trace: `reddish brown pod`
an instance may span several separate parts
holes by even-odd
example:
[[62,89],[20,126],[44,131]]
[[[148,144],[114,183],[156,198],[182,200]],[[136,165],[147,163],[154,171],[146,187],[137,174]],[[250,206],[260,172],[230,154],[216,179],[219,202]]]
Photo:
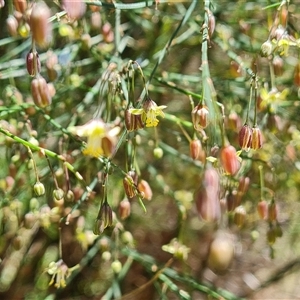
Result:
[[220,186],[219,179],[219,175],[215,169],[211,168],[205,170],[204,176],[202,180],[200,188],[195,192],[194,197],[198,212],[202,219],[206,220],[211,222],[219,220],[221,215],[221,210],[219,198]]
[[238,158],[237,155],[236,149],[231,145],[227,145],[222,148],[220,152],[220,158],[222,166],[225,172],[226,173],[233,176],[234,175],[237,173],[240,167],[240,163]]
[[86,10],[86,5],[83,0],[63,0],[62,3],[62,5],[64,9],[67,13],[69,18],[73,20],[77,20],[81,18],[84,14]]
[[247,151],[250,149],[252,141],[252,129],[246,124],[245,123],[239,132],[239,144],[242,149]]
[[35,104],[38,106],[43,108],[48,106],[51,104],[52,100],[49,88],[46,81],[43,77],[39,76],[39,77],[32,80],[31,85],[31,90],[33,99]]
[[38,46],[43,48],[49,45],[50,41],[51,41],[52,29],[52,25],[48,20],[51,16],[51,12],[48,6],[43,2],[38,2],[33,5],[33,6],[30,18],[30,27],[32,34],[33,39]]

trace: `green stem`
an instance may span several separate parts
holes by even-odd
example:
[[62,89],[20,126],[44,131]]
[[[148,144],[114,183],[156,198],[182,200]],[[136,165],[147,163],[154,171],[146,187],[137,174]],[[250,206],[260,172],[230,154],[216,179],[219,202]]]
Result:
[[65,161],[65,157],[56,153],[52,151],[35,145],[19,137],[0,127],[0,133],[2,133],[8,137],[12,138],[14,141],[34,151],[39,151],[53,158],[55,158],[63,162]]

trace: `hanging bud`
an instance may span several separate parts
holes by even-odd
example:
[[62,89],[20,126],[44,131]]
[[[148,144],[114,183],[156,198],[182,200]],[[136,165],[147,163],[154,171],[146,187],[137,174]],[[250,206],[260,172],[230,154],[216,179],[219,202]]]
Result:
[[18,32],[18,22],[16,18],[13,16],[11,15],[6,19],[6,23],[7,29],[10,35],[13,37],[17,36]]
[[260,149],[262,146],[262,135],[260,129],[258,127],[254,127],[253,129],[252,127],[252,137],[251,148],[254,150]]
[[295,86],[300,87],[300,63],[298,63],[295,68],[294,73],[294,82]]
[[201,130],[207,127],[209,122],[208,118],[209,112],[207,106],[205,106],[201,104],[199,104],[193,109],[191,114],[192,116],[192,120],[194,127],[195,130]]
[[277,220],[278,208],[278,207],[274,202],[270,202],[272,203],[269,203],[268,208],[268,220],[271,222]]
[[212,222],[219,220],[221,213],[220,203],[219,198],[220,186],[219,179],[219,175],[215,169],[210,168],[205,170],[203,179],[200,188],[195,192],[194,196],[194,200],[196,204],[197,208],[199,214],[204,220]]
[[280,56],[276,55],[276,57],[275,55],[272,61],[272,64],[274,68],[274,72],[276,76],[281,76],[283,73],[283,67],[284,63],[282,58]]
[[277,235],[276,236],[276,231],[272,226],[267,232],[267,240],[269,245],[271,246],[275,243]]
[[35,76],[39,73],[41,68],[41,64],[38,53],[35,50],[33,53],[32,48],[28,54],[27,53],[26,60],[26,64],[27,70],[30,76]]
[[154,148],[153,153],[154,157],[157,159],[159,159],[163,157],[163,149],[159,147],[155,147],[157,148]]
[[226,197],[227,211],[230,212],[234,211],[240,204],[240,198],[238,196],[236,191],[231,191]]
[[122,268],[122,264],[119,260],[115,260],[111,263],[111,267],[113,271],[115,274],[119,274],[121,272]]
[[195,139],[190,142],[190,154],[191,158],[195,160],[199,157],[202,150],[202,148],[201,141],[199,139]]
[[271,55],[273,50],[273,46],[271,41],[269,40],[267,40],[267,41],[263,43],[261,47],[260,54],[263,57],[267,57]]
[[108,203],[105,201],[101,206],[101,207],[96,220],[95,219],[95,223],[93,231],[95,235],[100,235],[104,230],[106,228],[112,225],[113,223],[113,217],[112,210]]
[[16,10],[21,13],[24,14],[27,8],[27,0],[14,0],[13,2]]
[[51,39],[52,29],[52,25],[48,21],[48,20],[51,16],[51,12],[47,5],[43,2],[39,2],[34,4],[32,10],[30,18],[30,26],[32,34],[33,40],[41,47],[46,47],[49,43]]
[[133,198],[136,194],[136,187],[133,178],[128,174],[124,177],[123,182],[124,190],[126,195],[129,199]]
[[125,125],[128,132],[129,132],[140,129],[144,128],[144,124],[142,120],[141,115],[135,115],[131,113],[127,108],[125,111]]
[[244,226],[246,218],[246,211],[244,207],[243,206],[239,206],[235,208],[234,215],[234,223],[240,228]]
[[33,99],[35,104],[39,107],[43,108],[50,105],[52,101],[50,93],[49,88],[46,81],[43,77],[39,76],[39,77],[32,80],[31,85],[31,90]]
[[245,123],[239,132],[239,144],[242,149],[247,151],[250,149],[252,140],[252,129],[246,124]]
[[240,167],[240,163],[237,156],[236,149],[231,145],[229,145],[222,148],[220,154],[221,163],[224,169],[225,173],[226,173],[233,176],[234,175],[236,174]]
[[151,200],[153,195],[152,190],[150,186],[147,181],[143,180],[141,180],[138,185],[138,189],[140,193],[141,194],[143,199],[150,200]]
[[86,10],[86,5],[83,0],[63,0],[62,5],[64,9],[67,13],[69,18],[73,20],[77,20],[81,18],[84,14]]
[[260,218],[261,219],[266,220],[268,216],[268,206],[266,201],[264,200],[260,201],[257,205],[257,211]]
[[226,234],[223,233],[225,232],[218,232],[217,235],[210,245],[208,260],[208,265],[213,271],[218,272],[223,272],[227,270],[231,263],[234,256],[234,245],[231,237]]
[[131,212],[131,206],[130,202],[126,199],[122,200],[119,204],[119,214],[121,219],[123,220],[129,217],[129,216]]
[[59,201],[64,199],[64,191],[60,188],[56,189],[54,189],[53,192],[53,196],[56,201]]
[[44,184],[39,181],[37,181],[34,185],[33,189],[34,191],[37,196],[41,196],[45,194],[45,188]]

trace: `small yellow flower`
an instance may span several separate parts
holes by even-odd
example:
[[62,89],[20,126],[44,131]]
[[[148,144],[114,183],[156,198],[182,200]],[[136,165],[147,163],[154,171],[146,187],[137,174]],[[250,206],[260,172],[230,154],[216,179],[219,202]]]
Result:
[[98,157],[103,156],[109,156],[112,154],[114,147],[116,143],[116,137],[120,130],[120,127],[111,128],[105,123],[100,119],[93,119],[84,125],[71,128],[68,130],[74,133],[81,137],[87,137],[87,141],[86,148],[83,150],[83,154],[98,158]]
[[280,106],[280,103],[285,100],[286,100],[286,98],[289,93],[289,89],[287,88],[281,91],[282,92],[279,91],[275,88],[268,92],[266,88],[262,88],[260,91],[260,95],[261,101],[259,104],[259,108],[262,110],[265,110],[266,108],[270,109],[268,110],[273,113],[276,112],[276,106]]
[[75,265],[74,267],[70,268],[65,264],[63,260],[60,259],[60,260],[56,262],[52,261],[49,265],[46,271],[49,275],[52,275],[51,279],[49,283],[49,286],[53,284],[54,283],[55,288],[62,288],[66,287],[66,279],[70,276],[73,271],[79,267],[79,265]]
[[134,115],[141,115],[141,117],[144,124],[145,122],[146,127],[155,127],[158,125],[159,121],[156,116],[160,116],[163,117],[165,116],[162,110],[168,107],[164,105],[158,106],[157,105],[154,101],[149,98],[148,100],[147,98],[144,104],[142,109],[134,109],[136,108],[129,109],[129,112]]

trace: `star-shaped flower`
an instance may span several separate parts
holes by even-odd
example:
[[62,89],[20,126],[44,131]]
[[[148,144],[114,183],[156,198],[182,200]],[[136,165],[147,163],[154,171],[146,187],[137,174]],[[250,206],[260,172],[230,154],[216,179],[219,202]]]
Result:
[[87,137],[87,143],[85,149],[83,150],[83,154],[98,158],[98,157],[103,156],[109,156],[112,154],[117,141],[116,137],[120,131],[120,128],[118,127],[111,128],[108,124],[104,123],[102,119],[97,118],[90,121],[84,125],[71,128],[68,130],[74,133],[81,137]]
[[129,109],[129,112],[134,115],[141,115],[141,117],[144,124],[145,122],[146,127],[155,127],[158,125],[159,121],[156,116],[160,116],[163,117],[165,116],[162,110],[168,107],[164,105],[158,106],[157,105],[152,99],[148,98],[143,104],[143,108],[139,109],[133,108]]

